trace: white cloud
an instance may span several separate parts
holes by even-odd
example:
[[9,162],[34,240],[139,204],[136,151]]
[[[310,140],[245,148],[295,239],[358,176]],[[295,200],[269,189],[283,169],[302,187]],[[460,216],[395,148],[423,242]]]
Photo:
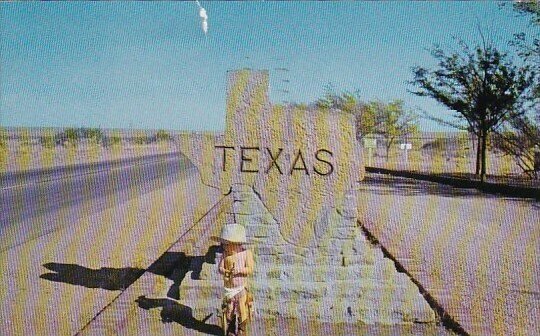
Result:
[[206,35],[208,31],[208,16],[206,10],[200,4],[198,0],[196,0],[197,5],[199,8],[199,15],[202,21],[202,27],[203,31],[205,34]]

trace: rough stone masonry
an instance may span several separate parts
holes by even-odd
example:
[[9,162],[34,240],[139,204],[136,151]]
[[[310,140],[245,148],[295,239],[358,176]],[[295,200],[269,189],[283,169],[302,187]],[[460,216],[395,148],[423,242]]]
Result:
[[[268,71],[239,70],[228,73],[226,128],[224,136],[214,139],[211,157],[191,154],[199,164],[204,182],[219,188],[228,196],[201,221],[201,225],[209,225],[208,221],[219,227],[233,221],[244,225],[256,257],[256,271],[251,286],[257,300],[257,314],[266,317],[275,316],[337,322],[360,322],[373,324],[430,323],[436,321],[435,314],[412,282],[405,274],[397,272],[392,261],[384,257],[381,250],[367,241],[358,228],[357,217],[358,200],[355,188],[363,178],[364,170],[360,144],[356,140],[354,116],[334,111],[271,105],[268,98]],[[221,282],[214,265],[204,264],[201,278],[209,280],[215,290],[209,295],[219,301]],[[184,297],[195,297],[197,288],[208,285],[197,281],[183,285]],[[196,310],[220,306],[217,301],[199,300]],[[207,155],[210,147],[205,144],[200,146]],[[210,246],[198,246],[203,251]],[[211,242],[199,242],[204,245]]]
[[253,187],[278,222],[284,239],[298,246],[312,247],[317,245],[326,230],[324,217],[329,210],[349,202],[351,208],[355,208],[356,198],[354,193],[347,194],[363,176],[364,171],[360,148],[357,144],[353,116],[335,111],[325,111],[272,105],[268,98],[268,72],[242,70],[229,72],[228,81],[226,127],[224,138],[214,145],[212,184],[227,192],[234,185],[240,184]]

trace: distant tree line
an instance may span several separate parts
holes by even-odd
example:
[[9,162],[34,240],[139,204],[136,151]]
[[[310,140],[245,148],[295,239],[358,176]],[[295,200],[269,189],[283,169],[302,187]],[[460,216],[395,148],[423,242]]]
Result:
[[346,113],[350,113],[355,117],[356,129],[357,133],[356,136],[357,140],[361,140],[367,136],[379,136],[383,138],[386,151],[386,157],[388,160],[390,148],[401,138],[415,136],[419,131],[418,122],[418,115],[412,111],[406,108],[403,101],[397,99],[386,102],[378,100],[367,101],[363,101],[358,92],[350,92],[336,93],[333,89],[331,85],[328,85],[324,96],[316,101],[313,105],[320,109],[336,109]]
[[104,146],[107,147],[121,144],[123,142],[129,142],[140,145],[169,141],[173,139],[171,135],[166,130],[159,130],[153,134],[149,134],[141,131],[137,132],[133,136],[129,137],[118,132],[113,132],[112,134],[108,135],[99,128],[82,128],[67,128],[62,131],[55,133],[47,131],[43,132],[39,139],[40,143],[45,147],[50,148],[57,145],[66,146],[75,146],[83,141]]

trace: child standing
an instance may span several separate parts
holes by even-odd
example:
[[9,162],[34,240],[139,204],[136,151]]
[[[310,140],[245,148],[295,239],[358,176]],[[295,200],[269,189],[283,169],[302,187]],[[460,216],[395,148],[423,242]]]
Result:
[[[232,325],[232,316],[235,305],[238,307],[239,312],[238,335],[246,335],[247,331],[247,325],[249,314],[247,284],[247,277],[253,273],[254,265],[253,253],[242,245],[247,243],[245,229],[241,224],[228,224],[223,227],[219,240],[222,244],[223,248],[223,253],[219,263],[219,273],[223,275],[224,283],[224,295],[228,304],[227,315],[228,325]],[[235,334],[228,331],[228,333]]]

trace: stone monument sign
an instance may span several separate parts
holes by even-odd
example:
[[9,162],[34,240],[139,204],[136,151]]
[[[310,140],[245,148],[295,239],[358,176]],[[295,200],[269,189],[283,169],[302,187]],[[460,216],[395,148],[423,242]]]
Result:
[[280,225],[280,231],[287,241],[300,246],[314,246],[325,230],[325,223],[322,219],[330,209],[351,207],[356,208],[356,195],[348,193],[363,177],[364,171],[360,145],[356,138],[354,116],[339,111],[274,105],[268,99],[269,75],[267,71],[240,70],[228,73],[227,106],[225,135],[214,144],[212,168],[213,173],[211,185],[219,186],[225,194],[233,185],[240,184],[252,187]]

